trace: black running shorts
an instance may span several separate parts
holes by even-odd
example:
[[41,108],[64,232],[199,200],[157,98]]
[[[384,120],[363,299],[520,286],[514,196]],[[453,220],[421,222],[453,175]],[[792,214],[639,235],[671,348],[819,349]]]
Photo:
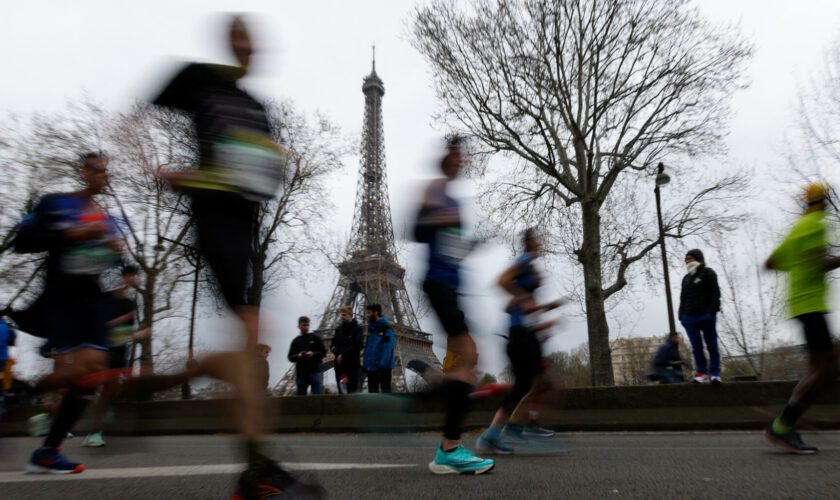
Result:
[[129,344],[124,344],[122,345],[109,347],[109,369],[114,369],[125,368],[129,366],[128,353]]
[[232,308],[247,304],[246,292],[249,281],[249,272],[258,203],[244,199],[239,194],[223,192],[199,191],[192,195],[192,209],[194,222],[196,226],[199,249],[203,258],[213,272],[226,303]]
[[459,295],[457,291],[437,281],[425,281],[423,285],[424,292],[425,292],[433,309],[438,317],[448,337],[455,337],[461,335],[467,334],[469,330],[466,323],[465,316],[459,305]]
[[808,313],[795,317],[802,324],[808,350],[811,352],[832,351],[834,347],[833,340],[829,331],[825,316],[825,313],[816,312],[814,313]]
[[65,354],[81,349],[93,349],[107,351],[108,328],[107,324],[109,312],[107,296],[101,293],[97,294],[84,293],[75,295],[69,294],[45,294],[36,305],[37,316],[33,325],[37,332],[43,332],[43,336],[49,338],[41,349],[41,354],[48,357]]

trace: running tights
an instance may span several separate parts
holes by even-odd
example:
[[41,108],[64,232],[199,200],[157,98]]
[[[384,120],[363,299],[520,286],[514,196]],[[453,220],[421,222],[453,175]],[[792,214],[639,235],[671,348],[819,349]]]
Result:
[[44,446],[56,448],[60,446],[69,431],[70,432],[75,424],[80,418],[89,402],[90,402],[89,396],[82,395],[77,389],[71,388],[63,397],[56,416],[51,425],[49,433],[44,442]]
[[468,396],[474,387],[470,384],[457,380],[449,380],[442,388],[442,395],[446,404],[446,414],[444,430],[444,438],[448,440],[459,440],[461,436],[462,428],[464,422],[471,405],[471,401]]

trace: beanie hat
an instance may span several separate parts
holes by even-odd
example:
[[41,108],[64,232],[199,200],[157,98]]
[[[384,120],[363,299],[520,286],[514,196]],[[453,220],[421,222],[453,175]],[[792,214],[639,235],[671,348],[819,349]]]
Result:
[[687,251],[686,256],[691,256],[697,261],[701,263],[705,263],[704,255],[703,254],[701,250],[697,249],[692,249],[692,250]]

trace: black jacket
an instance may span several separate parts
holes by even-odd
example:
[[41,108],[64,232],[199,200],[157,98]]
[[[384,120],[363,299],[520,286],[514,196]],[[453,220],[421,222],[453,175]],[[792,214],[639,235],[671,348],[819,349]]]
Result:
[[704,265],[697,269],[696,274],[686,274],[682,282],[679,310],[679,316],[697,316],[708,313],[716,313],[720,311],[720,290],[718,284],[716,273],[710,268]]
[[336,358],[342,354],[342,365],[348,367],[358,367],[360,364],[360,354],[363,347],[364,339],[363,328],[354,319],[349,322],[343,322],[335,329],[335,333],[331,345],[330,350]]
[[[305,335],[300,335],[294,338],[290,346],[288,357],[289,361],[296,363],[296,371],[298,375],[309,374],[314,373],[319,371],[321,362],[326,354],[326,350],[322,340],[316,333],[309,333]],[[304,358],[300,357],[300,353],[310,351],[314,353],[313,357],[309,358]]]

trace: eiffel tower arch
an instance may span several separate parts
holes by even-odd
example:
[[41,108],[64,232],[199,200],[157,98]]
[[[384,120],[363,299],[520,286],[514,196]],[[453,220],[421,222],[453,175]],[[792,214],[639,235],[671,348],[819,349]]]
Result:
[[[345,253],[345,260],[338,265],[339,275],[338,283],[315,332],[329,345],[339,321],[338,309],[343,306],[352,306],[355,318],[365,324],[365,305],[379,303],[391,324],[396,335],[395,366],[393,373],[393,389],[399,392],[407,392],[406,365],[415,358],[437,367],[442,366],[432,350],[432,335],[421,330],[405,286],[405,270],[397,260],[389,197],[383,135],[382,100],[385,92],[383,82],[376,73],[374,57],[371,74],[363,80],[362,91],[365,97],[365,107],[361,154],[361,161],[351,235]],[[274,393],[280,395],[293,395],[295,390],[293,365],[274,389]],[[322,372],[333,368],[334,362],[330,353],[322,365]]]

